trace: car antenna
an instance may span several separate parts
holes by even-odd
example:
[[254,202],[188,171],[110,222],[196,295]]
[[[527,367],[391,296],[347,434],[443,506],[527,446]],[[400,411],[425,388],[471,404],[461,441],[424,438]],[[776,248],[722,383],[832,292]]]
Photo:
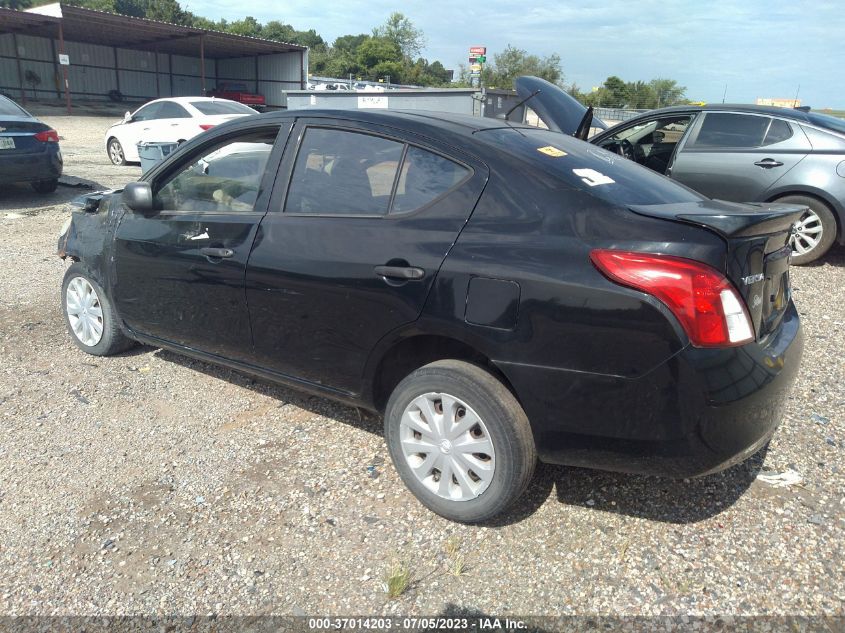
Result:
[[520,101],[511,108],[510,108],[503,118],[508,122],[510,114],[514,112],[516,109],[541,92],[541,89],[537,89],[532,93],[525,98]]

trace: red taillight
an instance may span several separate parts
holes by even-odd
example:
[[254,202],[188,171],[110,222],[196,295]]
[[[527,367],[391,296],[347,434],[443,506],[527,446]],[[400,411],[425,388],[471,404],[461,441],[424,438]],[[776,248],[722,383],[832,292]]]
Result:
[[666,305],[680,322],[693,345],[699,347],[720,347],[744,344],[754,339],[751,323],[741,298],[730,282],[714,268],[690,259],[664,255],[599,249],[591,251],[591,260],[598,269],[614,282],[645,292],[657,298]]
[[35,139],[42,142],[59,142],[59,138],[58,133],[54,130],[50,129],[38,133],[34,135]]
[[214,124],[200,124],[200,128],[205,131],[206,131],[214,127]]

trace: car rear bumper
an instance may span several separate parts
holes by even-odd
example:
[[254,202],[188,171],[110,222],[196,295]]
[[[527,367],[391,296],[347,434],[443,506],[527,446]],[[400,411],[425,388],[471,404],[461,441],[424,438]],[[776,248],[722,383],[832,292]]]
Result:
[[0,153],[0,184],[8,184],[20,182],[32,182],[59,178],[62,174],[63,164],[61,153],[56,145],[55,149],[49,148],[42,152],[30,153],[19,152],[7,154]]
[[637,379],[579,373],[508,363],[498,364],[514,386],[531,422],[538,454],[546,462],[626,472],[686,477],[716,472],[746,459],[766,444],[776,430],[799,366],[803,348],[803,336],[795,305],[790,305],[778,330],[762,342],[729,349],[702,349],[687,347],[656,369]]

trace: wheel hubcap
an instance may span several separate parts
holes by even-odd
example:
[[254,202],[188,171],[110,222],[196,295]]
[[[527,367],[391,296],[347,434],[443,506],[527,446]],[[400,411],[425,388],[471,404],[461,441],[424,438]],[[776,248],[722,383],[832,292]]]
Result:
[[65,298],[67,315],[73,333],[82,344],[91,347],[97,345],[103,337],[103,315],[102,306],[98,296],[92,285],[85,279],[81,277],[74,277],[68,285]]
[[800,220],[795,226],[790,242],[793,256],[803,255],[814,249],[822,239],[823,229],[822,221],[814,211],[809,210]]
[[110,152],[113,163],[119,163],[123,158],[122,149],[117,142],[112,142],[110,146]]
[[475,498],[484,492],[491,482],[495,471],[495,455],[492,440],[483,421],[466,403],[451,395],[431,392],[418,396],[405,408],[400,423],[400,439],[403,455],[415,476],[425,487],[442,498],[454,501],[467,501]]

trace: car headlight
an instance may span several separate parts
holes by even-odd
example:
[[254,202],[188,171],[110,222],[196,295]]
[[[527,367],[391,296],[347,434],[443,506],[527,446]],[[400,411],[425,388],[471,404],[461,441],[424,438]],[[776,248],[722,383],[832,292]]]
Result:
[[72,216],[67,218],[67,219],[63,224],[60,230],[59,235],[60,238],[65,235],[68,231],[71,225],[72,221]]

